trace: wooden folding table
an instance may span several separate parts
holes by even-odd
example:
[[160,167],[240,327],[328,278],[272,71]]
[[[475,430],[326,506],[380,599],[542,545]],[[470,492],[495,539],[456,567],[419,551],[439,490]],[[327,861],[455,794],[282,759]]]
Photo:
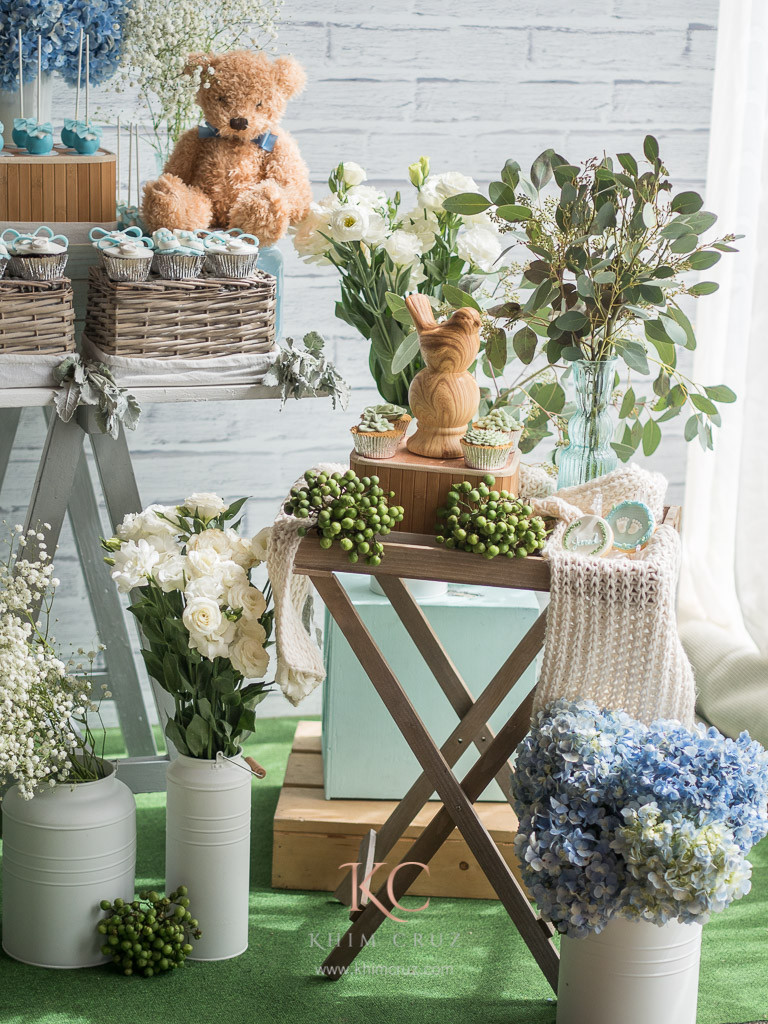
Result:
[[[510,790],[510,756],[529,730],[535,687],[495,736],[486,723],[542,648],[545,634],[546,610],[542,613],[475,701],[404,580],[422,579],[546,592],[550,589],[550,564],[541,557],[483,559],[474,554],[444,549],[429,536],[396,532],[386,539],[381,565],[350,564],[337,548],[322,550],[316,537],[308,536],[300,544],[294,571],[309,576],[424,771],[377,833],[371,831],[359,848],[358,891],[354,891],[351,872],[335,892],[340,901],[353,907],[349,929],[323,963],[323,971],[330,980],[341,977],[373,935],[421,871],[457,826],[553,990],[557,990],[559,955],[552,941],[556,930],[539,916],[478,816],[474,804],[494,776],[507,796]],[[441,748],[434,741],[335,574],[345,572],[374,574],[460,721]],[[382,861],[436,790],[443,806],[411,846],[394,877],[389,894],[385,883],[367,904],[359,884],[376,861]],[[460,782],[452,769],[470,743],[480,751],[480,757]],[[679,528],[680,508],[665,508],[663,523]]]

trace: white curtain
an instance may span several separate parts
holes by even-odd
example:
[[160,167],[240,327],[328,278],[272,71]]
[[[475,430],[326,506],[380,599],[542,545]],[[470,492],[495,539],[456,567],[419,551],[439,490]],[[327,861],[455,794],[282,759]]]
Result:
[[719,213],[718,229],[746,235],[736,244],[740,254],[726,254],[704,277],[719,281],[720,291],[702,302],[695,322],[698,342],[692,377],[705,383],[729,385],[738,395],[737,404],[722,406],[723,428],[714,431],[715,452],[703,452],[695,440],[689,447],[683,529],[684,565],[680,596],[681,635],[695,670],[701,714],[731,736],[746,728],[764,743],[768,743],[768,64],[764,45],[768,34],[768,2],[764,0],[721,0],[705,208]]

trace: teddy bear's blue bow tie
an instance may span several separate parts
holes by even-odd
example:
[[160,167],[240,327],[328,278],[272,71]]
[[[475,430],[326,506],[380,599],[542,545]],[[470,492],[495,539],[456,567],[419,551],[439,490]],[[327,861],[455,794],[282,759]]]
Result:
[[[250,141],[264,151],[271,153],[277,140],[278,136],[267,130]],[[200,139],[221,137],[218,129],[207,121],[198,127],[198,135]]]

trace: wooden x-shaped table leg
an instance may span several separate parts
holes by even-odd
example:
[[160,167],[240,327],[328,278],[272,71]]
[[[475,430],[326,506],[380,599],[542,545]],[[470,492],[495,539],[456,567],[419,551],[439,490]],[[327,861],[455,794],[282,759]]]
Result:
[[[394,892],[395,900],[405,893],[419,872],[450,835],[457,826],[554,990],[557,984],[558,955],[551,941],[553,929],[536,914],[472,805],[503,767],[513,750],[528,731],[533,697],[526,699],[488,747],[461,783],[457,779],[445,754],[438,748],[335,574],[311,574],[313,582],[423,769],[427,781],[418,780],[419,795],[429,787],[423,805],[435,789],[444,805],[410,849],[406,861],[416,862],[396,873]],[[389,900],[385,889],[365,907],[323,965],[327,977],[338,978],[366,943],[362,940],[375,932],[385,916],[380,907]],[[483,727],[490,712],[480,697],[445,746],[461,738],[468,717],[474,713],[476,726]],[[420,807],[408,808],[401,816],[410,815],[404,829]],[[392,826],[386,841],[397,841]],[[455,757],[448,751],[454,764],[464,747]],[[420,633],[415,624],[412,635]],[[422,647],[423,632],[417,642]],[[509,658],[501,673],[510,666]]]

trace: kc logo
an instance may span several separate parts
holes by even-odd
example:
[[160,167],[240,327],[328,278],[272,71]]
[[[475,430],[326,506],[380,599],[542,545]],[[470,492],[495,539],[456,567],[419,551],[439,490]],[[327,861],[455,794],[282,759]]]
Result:
[[386,886],[386,892],[389,906],[385,906],[370,889],[369,883],[379,868],[385,866],[387,862],[374,862],[372,868],[358,884],[358,870],[361,866],[361,862],[351,862],[340,865],[340,869],[348,867],[352,868],[352,886],[354,894],[353,906],[349,909],[353,912],[360,912],[362,907],[358,905],[358,899],[363,903],[371,902],[390,920],[400,923],[405,923],[405,919],[396,917],[391,911],[395,909],[408,913],[414,913],[427,909],[430,901],[429,897],[424,904],[415,908],[404,907],[397,900],[394,894],[394,881],[398,871],[407,866],[418,866],[429,875],[429,866],[420,862],[403,862],[394,867],[388,874]]

